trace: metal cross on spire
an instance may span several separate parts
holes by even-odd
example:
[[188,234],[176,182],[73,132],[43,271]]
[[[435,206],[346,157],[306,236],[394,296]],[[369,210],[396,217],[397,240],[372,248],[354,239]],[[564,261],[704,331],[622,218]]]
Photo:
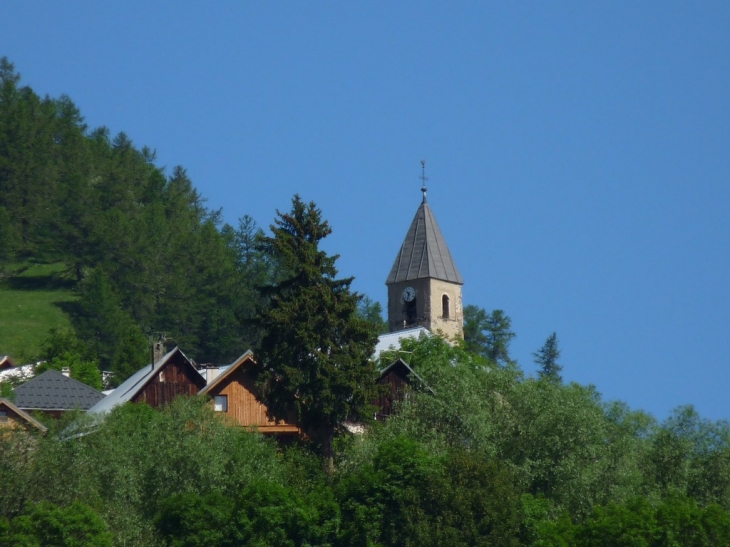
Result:
[[422,182],[422,186],[421,190],[423,194],[423,201],[424,203],[428,200],[427,199],[426,197],[427,193],[426,181],[429,180],[425,175],[425,168],[426,160],[421,160],[422,172],[421,176],[418,178],[420,178]]

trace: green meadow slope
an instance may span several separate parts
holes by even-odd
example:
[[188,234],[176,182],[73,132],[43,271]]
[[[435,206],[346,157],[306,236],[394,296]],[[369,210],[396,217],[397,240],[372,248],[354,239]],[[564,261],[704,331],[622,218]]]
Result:
[[37,357],[42,343],[52,328],[66,328],[71,326],[69,311],[77,299],[72,282],[64,276],[62,264],[35,264],[20,269],[19,273],[4,280],[0,285],[0,354],[9,354],[17,364]]

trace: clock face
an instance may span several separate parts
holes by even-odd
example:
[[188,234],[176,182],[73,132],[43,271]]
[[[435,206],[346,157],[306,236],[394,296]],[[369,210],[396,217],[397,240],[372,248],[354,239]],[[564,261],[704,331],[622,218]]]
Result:
[[409,286],[404,289],[403,294],[403,300],[407,302],[409,302],[413,301],[416,295],[416,292],[414,288]]

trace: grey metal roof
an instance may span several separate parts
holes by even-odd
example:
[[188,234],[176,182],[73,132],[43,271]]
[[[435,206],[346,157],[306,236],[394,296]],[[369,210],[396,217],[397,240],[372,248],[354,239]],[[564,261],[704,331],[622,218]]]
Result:
[[430,336],[431,332],[424,327],[420,326],[393,332],[379,335],[372,357],[374,359],[378,359],[382,352],[390,350],[396,351],[400,348],[402,340],[408,338],[418,339],[421,335]]
[[[89,409],[88,413],[95,414],[101,414],[109,412],[114,407],[130,401],[135,395],[141,391],[150,379],[154,377],[175,353],[180,353],[185,360],[190,361],[178,347],[175,347],[158,361],[153,367],[149,364],[139,370],[131,376],[102,400]],[[195,370],[192,364],[189,365]]]
[[67,377],[55,370],[49,370],[18,386],[15,390],[15,405],[24,410],[69,410],[74,409],[87,410],[99,401],[104,399],[104,395],[95,389],[72,378]]
[[463,284],[463,279],[453,259],[432,211],[425,199],[418,209],[387,279],[386,284],[422,278],[433,278],[460,284]]

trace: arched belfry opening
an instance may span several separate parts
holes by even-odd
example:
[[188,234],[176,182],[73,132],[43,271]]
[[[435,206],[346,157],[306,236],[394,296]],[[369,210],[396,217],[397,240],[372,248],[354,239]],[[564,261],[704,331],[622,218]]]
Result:
[[[462,284],[464,283],[427,200],[424,173],[422,177],[424,184],[422,189],[423,197],[394,262],[386,283],[388,287],[388,324],[391,332],[411,327],[422,326],[435,333],[439,331],[449,338],[463,338]],[[425,161],[421,166],[425,171]]]
[[417,301],[415,297],[410,301],[404,302],[403,309],[403,327],[411,327],[417,324]]

